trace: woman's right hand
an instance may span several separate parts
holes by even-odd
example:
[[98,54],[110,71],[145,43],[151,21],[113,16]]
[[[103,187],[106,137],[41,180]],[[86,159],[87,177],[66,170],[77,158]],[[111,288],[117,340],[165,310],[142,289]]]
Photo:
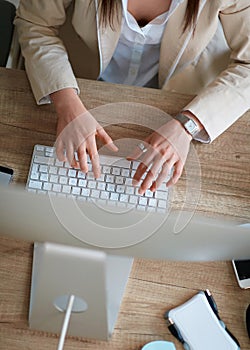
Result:
[[[50,96],[54,104],[58,118],[57,129],[56,152],[59,160],[63,161],[67,160],[72,167],[79,167],[84,173],[88,172],[87,155],[88,154],[92,163],[92,169],[96,179],[100,176],[99,156],[97,151],[96,138],[97,137],[112,150],[116,152],[118,149],[114,144],[111,138],[91,114],[85,107],[73,88],[67,88],[53,93]],[[78,162],[75,158],[75,151],[78,155]]]

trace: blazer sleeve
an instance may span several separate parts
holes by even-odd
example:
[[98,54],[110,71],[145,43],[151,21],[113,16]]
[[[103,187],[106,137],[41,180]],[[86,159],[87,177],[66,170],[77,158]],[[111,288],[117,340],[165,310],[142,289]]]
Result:
[[48,1],[26,0],[21,0],[17,12],[16,17],[14,22],[17,28],[22,54],[25,60],[25,68],[36,100],[38,104],[50,103],[49,94],[64,88],[70,87],[74,88],[79,92],[78,86],[70,64],[66,50],[61,40],[58,36],[58,28],[65,22],[66,16],[66,10],[72,0],[58,0]]
[[249,0],[234,1],[234,5],[221,9],[219,15],[227,42],[231,50],[230,64],[213,82],[201,91],[185,108],[189,110],[196,115],[204,126],[209,138],[203,142],[212,141],[230,126],[243,114],[250,108],[250,9]]

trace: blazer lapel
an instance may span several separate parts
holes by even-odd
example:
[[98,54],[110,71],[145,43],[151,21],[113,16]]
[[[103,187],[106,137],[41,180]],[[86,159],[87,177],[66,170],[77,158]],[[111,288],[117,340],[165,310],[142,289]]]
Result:
[[72,18],[72,23],[77,34],[82,38],[84,42],[92,51],[97,49],[97,41],[96,18],[96,10],[95,6],[94,1],[90,0],[86,0],[85,2],[77,1],[72,2],[73,11]]

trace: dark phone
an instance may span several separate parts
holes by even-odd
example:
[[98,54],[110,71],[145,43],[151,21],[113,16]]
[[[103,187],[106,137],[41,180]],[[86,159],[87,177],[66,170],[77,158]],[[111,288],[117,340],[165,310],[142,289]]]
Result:
[[235,266],[238,273],[239,279],[242,280],[246,279],[250,279],[250,260],[234,260]]
[[250,338],[250,303],[246,311],[246,320],[247,330],[249,338]]
[[13,176],[13,169],[6,167],[0,165],[0,185],[2,185],[7,186],[10,182]]
[[233,266],[238,283],[241,288],[250,288],[250,259],[246,259],[248,260],[232,260]]

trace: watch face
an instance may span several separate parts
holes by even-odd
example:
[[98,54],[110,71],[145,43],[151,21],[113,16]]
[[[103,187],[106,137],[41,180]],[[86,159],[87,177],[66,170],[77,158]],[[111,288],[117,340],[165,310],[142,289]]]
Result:
[[186,122],[185,125],[186,128],[188,132],[192,135],[197,131],[198,131],[198,128],[196,124],[193,120],[190,120]]

